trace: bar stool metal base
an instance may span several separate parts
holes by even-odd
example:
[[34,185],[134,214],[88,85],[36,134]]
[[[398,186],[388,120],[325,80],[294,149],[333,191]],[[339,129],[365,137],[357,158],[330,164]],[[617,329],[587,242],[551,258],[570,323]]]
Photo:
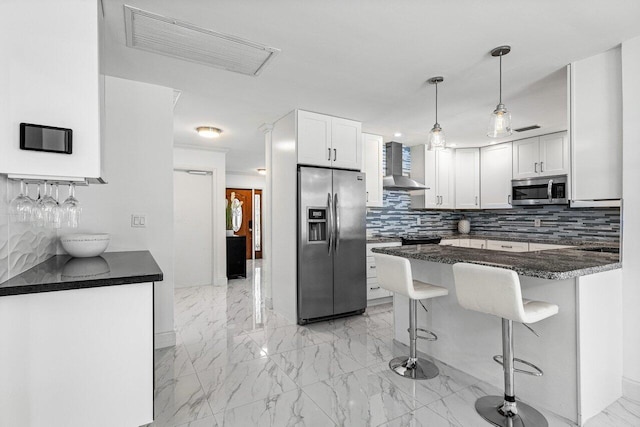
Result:
[[512,417],[505,416],[498,410],[502,407],[504,400],[504,396],[485,396],[476,400],[475,407],[479,415],[487,421],[495,426],[506,427],[548,427],[548,423],[545,417],[537,410],[517,400],[517,408],[518,414]]
[[437,377],[439,373],[437,366],[433,363],[427,360],[420,358],[413,359],[410,357],[402,356],[392,359],[389,363],[389,367],[397,374],[406,378],[421,380],[431,379]]

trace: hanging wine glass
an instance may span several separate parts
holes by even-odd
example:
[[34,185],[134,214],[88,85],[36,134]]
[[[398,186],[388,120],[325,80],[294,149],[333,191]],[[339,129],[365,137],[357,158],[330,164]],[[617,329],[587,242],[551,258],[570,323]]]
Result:
[[52,195],[53,191],[53,183],[50,187],[50,194],[47,193],[47,184],[45,181],[45,194],[42,200],[41,204],[43,213],[44,221],[44,225],[51,228],[60,228],[56,226],[56,212],[58,209],[58,202],[54,199]]
[[64,202],[62,206],[63,217],[65,222],[68,227],[77,228],[79,223],[79,218],[81,211],[80,203],[75,197],[75,184],[70,184],[69,189],[69,196]]
[[37,188],[37,196],[35,204],[32,210],[31,221],[38,227],[43,227],[45,222],[44,215],[43,204],[43,200],[40,189],[40,185],[38,183]]
[[24,194],[25,185],[23,179],[20,182],[20,194],[11,201],[9,207],[10,216],[14,222],[29,222],[31,218],[32,211],[34,204],[33,200],[28,197],[28,185],[27,188],[27,195]]

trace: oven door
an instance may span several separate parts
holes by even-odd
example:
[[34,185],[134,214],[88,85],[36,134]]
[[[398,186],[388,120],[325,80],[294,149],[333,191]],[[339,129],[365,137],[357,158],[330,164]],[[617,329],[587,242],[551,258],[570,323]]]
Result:
[[567,191],[567,176],[555,176],[553,177],[538,178],[519,180],[512,180],[512,205],[516,206],[537,205],[568,204]]

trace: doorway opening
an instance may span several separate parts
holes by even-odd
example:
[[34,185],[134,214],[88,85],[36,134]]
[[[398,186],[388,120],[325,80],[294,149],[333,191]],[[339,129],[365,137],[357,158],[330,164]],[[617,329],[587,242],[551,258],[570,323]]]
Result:
[[231,227],[234,235],[241,236],[245,236],[245,260],[256,259],[262,259],[263,235],[263,227],[262,190],[256,189],[226,188],[226,195],[227,202],[231,209],[230,213],[231,217],[228,223],[227,228]]

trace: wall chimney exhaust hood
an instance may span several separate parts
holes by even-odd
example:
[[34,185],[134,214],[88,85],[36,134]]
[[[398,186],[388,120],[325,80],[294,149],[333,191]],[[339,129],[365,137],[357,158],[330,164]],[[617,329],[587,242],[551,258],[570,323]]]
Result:
[[402,155],[403,148],[401,143],[395,142],[389,142],[385,144],[386,166],[385,175],[383,179],[383,188],[390,190],[426,190],[430,188],[402,174]]

